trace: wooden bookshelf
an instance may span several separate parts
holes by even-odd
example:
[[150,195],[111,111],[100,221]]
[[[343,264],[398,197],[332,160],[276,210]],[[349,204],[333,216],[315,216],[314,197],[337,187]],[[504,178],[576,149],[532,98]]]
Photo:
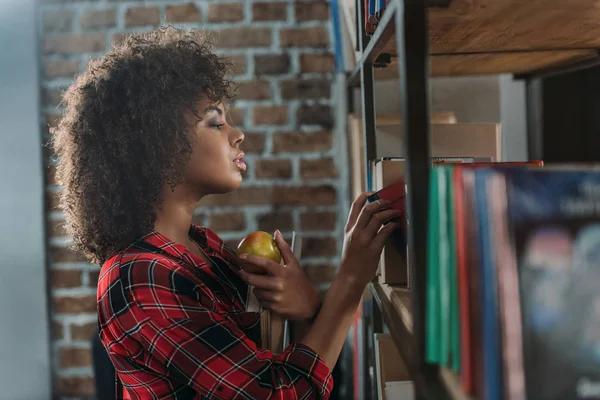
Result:
[[[593,0],[579,0],[576,5],[565,0],[534,0],[519,2],[512,0],[453,0],[448,7],[428,7],[428,44],[431,76],[464,76],[509,73],[523,75],[576,65],[588,66],[594,63],[600,63],[600,11]],[[375,77],[379,79],[392,79],[398,76],[398,59],[395,16],[400,6],[400,1],[391,1],[376,31],[355,67],[349,81],[355,85],[359,84],[359,71],[365,61],[373,62],[381,54],[390,54],[391,62],[386,68],[376,69]]]
[[[369,326],[364,332],[377,331],[382,321],[389,330],[392,338],[409,369],[419,399],[440,400],[471,400],[462,390],[457,376],[452,371],[425,363],[425,311],[427,228],[428,180],[423,178],[429,175],[430,137],[433,128],[429,100],[429,78],[439,76],[461,76],[509,73],[526,80],[528,91],[527,107],[531,124],[528,128],[529,141],[539,135],[534,119],[541,111],[541,96],[533,89],[537,78],[600,65],[600,11],[595,0],[580,0],[576,2],[561,0],[390,0],[374,34],[367,37],[364,31],[363,0],[339,0],[341,4],[355,1],[353,9],[358,15],[343,9],[345,24],[360,22],[351,28],[354,64],[349,66],[346,82],[348,89],[359,87],[362,104],[360,112],[350,107],[349,114],[361,114],[363,143],[354,143],[354,151],[362,154],[361,169],[370,165],[376,156],[375,126],[387,125],[401,132],[408,173],[406,177],[408,202],[407,215],[410,223],[407,229],[410,289],[375,283],[369,285],[373,310],[364,312],[363,328]],[[381,120],[374,107],[374,82],[378,79],[395,79],[400,93],[402,122]],[[367,370],[363,372],[367,383],[360,398],[367,399],[372,397]],[[356,183],[355,188],[366,188],[366,179],[364,184]],[[451,121],[448,130],[461,122]],[[348,90],[348,97],[354,96],[354,90]]]

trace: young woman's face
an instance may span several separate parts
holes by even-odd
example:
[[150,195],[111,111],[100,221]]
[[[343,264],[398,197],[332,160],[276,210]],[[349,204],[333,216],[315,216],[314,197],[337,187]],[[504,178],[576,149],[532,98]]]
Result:
[[246,165],[243,161],[244,154],[239,147],[244,139],[244,134],[227,123],[226,110],[223,105],[205,102],[201,102],[197,111],[202,118],[195,123],[194,128],[197,139],[186,172],[185,178],[186,182],[198,188],[204,194],[217,194],[229,192],[238,188],[242,181],[242,172],[246,170]]

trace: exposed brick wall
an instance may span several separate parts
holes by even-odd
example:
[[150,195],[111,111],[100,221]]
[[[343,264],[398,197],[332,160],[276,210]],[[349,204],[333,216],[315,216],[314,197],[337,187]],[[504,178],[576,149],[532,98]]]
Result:
[[[331,112],[331,91],[333,62],[328,4],[325,0],[310,1],[274,0],[260,1],[118,1],[41,0],[39,19],[43,31],[41,39],[42,107],[45,114],[42,129],[47,135],[47,127],[60,113],[61,92],[72,82],[73,76],[84,68],[86,60],[100,55],[127,32],[149,29],[168,22],[176,26],[202,28],[216,33],[219,52],[229,55],[236,65],[235,74],[239,84],[238,99],[230,113],[233,121],[241,126],[246,134],[245,149],[249,166],[242,188],[234,193],[204,199],[193,221],[218,231],[229,244],[236,245],[244,235],[257,229],[272,231],[279,228],[289,239],[292,229],[300,232],[304,238],[302,262],[309,277],[317,284],[325,284],[333,278],[339,256],[344,215],[338,210],[345,192],[339,178],[340,168]],[[63,217],[55,208],[57,188],[53,181],[52,155],[48,151],[47,198],[49,229],[53,349],[56,399],[92,397],[94,392],[89,340],[95,329],[95,300],[98,268],[66,248],[69,242],[61,225]]]

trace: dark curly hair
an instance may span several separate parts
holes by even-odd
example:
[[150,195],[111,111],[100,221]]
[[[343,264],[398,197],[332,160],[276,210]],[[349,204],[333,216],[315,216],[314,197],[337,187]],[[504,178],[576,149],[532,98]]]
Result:
[[65,214],[67,233],[72,237],[74,250],[82,252],[92,262],[101,263],[152,229],[156,218],[156,208],[161,206],[161,189],[166,184],[173,186],[180,183],[193,146],[193,122],[199,117],[194,109],[200,100],[205,99],[214,102],[227,101],[232,98],[233,85],[228,77],[229,61],[215,54],[210,40],[201,32],[194,30],[184,31],[168,26],[149,32],[131,34],[98,60],[90,62],[85,70],[65,92],[63,100],[66,109],[53,133],[51,142],[58,157],[56,180],[62,188],[58,204]]

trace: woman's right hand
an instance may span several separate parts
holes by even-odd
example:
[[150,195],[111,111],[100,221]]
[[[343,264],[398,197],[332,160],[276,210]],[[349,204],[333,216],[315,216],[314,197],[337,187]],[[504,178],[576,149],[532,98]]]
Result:
[[390,205],[388,201],[382,200],[366,205],[367,199],[373,192],[363,193],[353,202],[346,225],[341,264],[338,274],[361,290],[374,278],[385,242],[392,232],[402,225],[399,221],[388,222],[401,216],[403,212],[389,209]]

